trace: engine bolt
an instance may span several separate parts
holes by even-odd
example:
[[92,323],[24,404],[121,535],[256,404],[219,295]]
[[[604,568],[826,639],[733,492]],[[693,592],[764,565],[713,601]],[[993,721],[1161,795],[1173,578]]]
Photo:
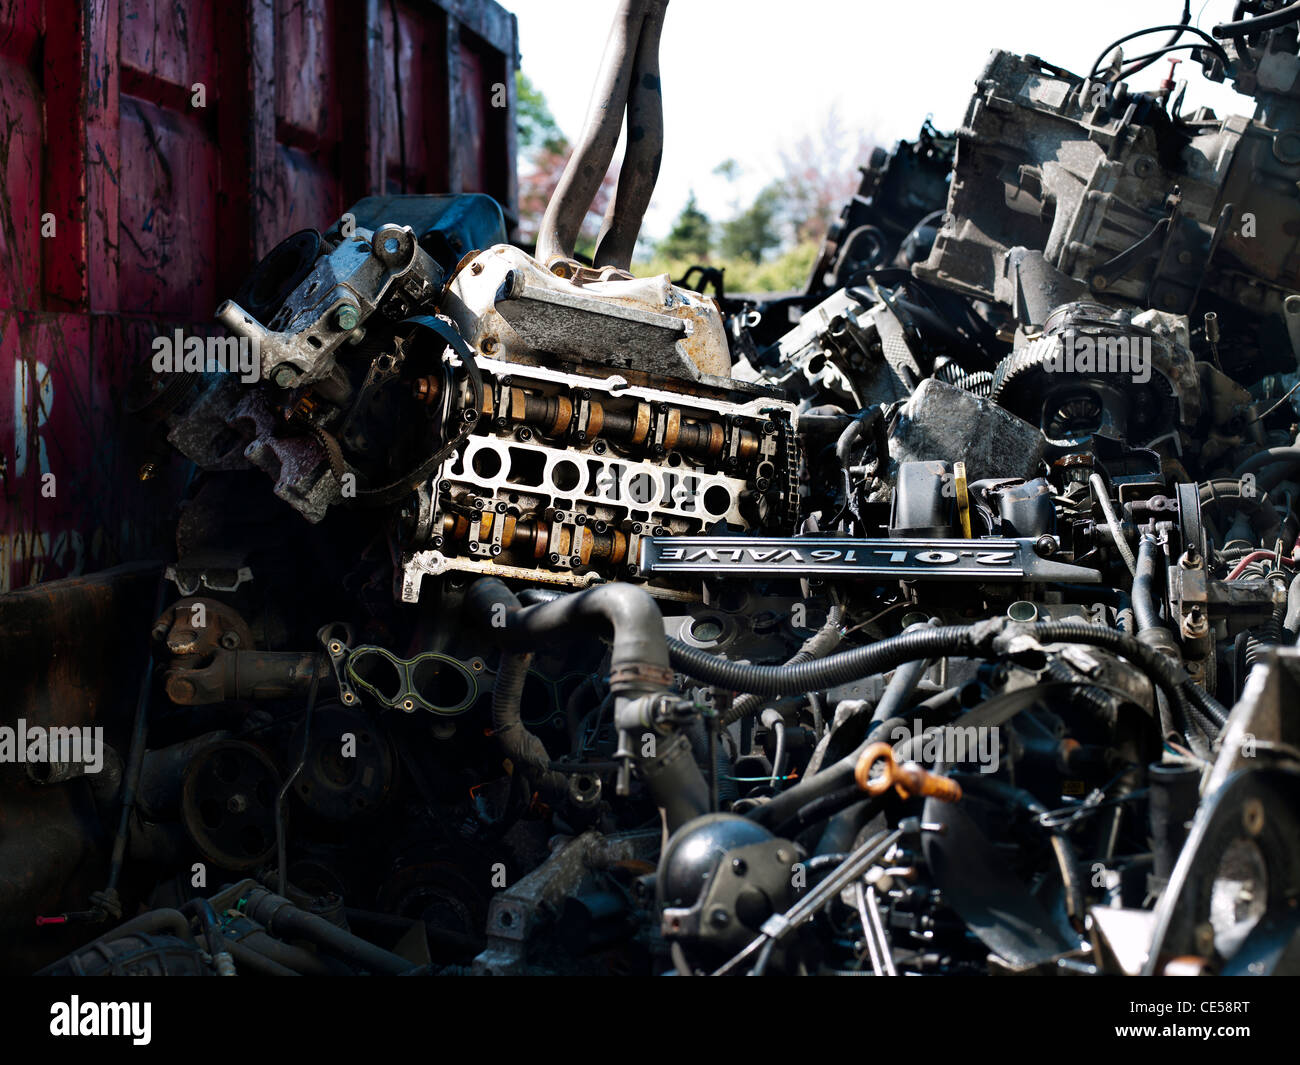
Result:
[[1250,836],[1257,836],[1262,832],[1265,822],[1265,812],[1262,802],[1258,799],[1253,798],[1247,800],[1242,806],[1242,819],[1243,827]]
[[349,332],[359,324],[359,311],[357,307],[351,304],[346,303],[337,308],[335,315],[335,323],[340,330]]

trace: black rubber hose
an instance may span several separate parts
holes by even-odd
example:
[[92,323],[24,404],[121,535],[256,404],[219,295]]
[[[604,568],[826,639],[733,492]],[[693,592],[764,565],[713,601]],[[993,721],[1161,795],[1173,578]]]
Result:
[[[804,778],[790,788],[748,812],[749,818],[768,827],[794,825],[803,828],[836,812],[851,801],[848,789],[853,788],[861,795],[854,777],[857,761],[867,746],[881,736],[887,735],[889,729],[899,719],[892,719],[869,728],[868,734],[858,746],[835,762]],[[828,796],[837,796],[832,801]]]
[[1252,494],[1245,494],[1242,482],[1238,480],[1216,479],[1202,484],[1199,489],[1199,496],[1203,510],[1210,510],[1226,504],[1246,511],[1251,520],[1252,527],[1263,541],[1270,541],[1276,538],[1281,528],[1281,519],[1268,496],[1259,490],[1259,485]]
[[[796,810],[793,815],[781,822],[770,822],[774,835],[786,838],[793,838],[809,828],[837,815],[848,808],[859,803],[864,795],[854,782],[838,787],[811,800]],[[872,804],[878,808],[879,803],[873,799]]]
[[1186,686],[1186,692],[1194,710],[1198,711],[1210,720],[1221,730],[1228,723],[1229,711],[1212,695],[1192,682]]
[[871,725],[874,726],[896,716],[902,710],[929,666],[929,659],[917,659],[903,664],[896,669],[872,715]]
[[103,943],[135,934],[167,933],[183,940],[193,940],[188,919],[178,910],[171,907],[149,911],[124,922],[105,934],[95,939],[92,943]]
[[542,741],[526,727],[522,719],[521,702],[527,674],[534,655],[527,652],[504,653],[493,688],[492,705],[493,734],[505,754],[524,774],[535,787],[550,798],[565,796],[568,792],[566,776],[550,769],[551,758]]
[[[844,614],[843,608],[838,604],[833,604],[822,627],[804,643],[798,652],[785,662],[786,667],[825,657],[838,646],[842,639],[840,628]],[[755,713],[763,706],[765,700],[761,695],[745,694],[734,701],[729,709],[722,717],[722,726],[726,727]]]
[[302,975],[295,970],[276,961],[238,941],[227,943],[227,948],[233,959],[244,971],[269,976],[291,976],[296,977]]
[[1145,535],[1140,538],[1136,574],[1133,580],[1131,601],[1138,632],[1142,633],[1163,627],[1155,605],[1155,585],[1157,556],[1159,548],[1157,542],[1153,537]]
[[992,656],[998,653],[992,638],[1005,631],[1022,632],[1043,642],[1079,643],[1107,648],[1132,661],[1171,697],[1181,701],[1185,675],[1161,653],[1125,634],[1103,626],[1064,620],[1004,627],[1000,625],[947,626],[903,634],[825,658],[792,666],[757,666],[726,660],[673,639],[667,640],[672,663],[679,671],[717,687],[772,696],[796,694],[838,686],[877,673],[886,672],[904,662],[922,658]]
[[[272,936],[258,925],[252,930],[238,939],[227,939],[230,946],[255,955],[304,976],[339,976],[341,963],[336,961],[332,964],[323,957],[305,948],[286,943]],[[232,956],[239,962],[240,956],[232,951]]]
[[850,851],[854,841],[862,828],[874,815],[879,805],[878,800],[870,798],[861,798],[858,802],[841,809],[830,817],[815,847],[816,856],[822,856]]
[[1300,2],[1295,2],[1283,8],[1266,14],[1229,23],[1216,24],[1210,31],[1215,38],[1233,38],[1251,35],[1282,27],[1300,20]]
[[660,610],[650,594],[637,586],[621,583],[606,584],[524,608],[512,592],[497,578],[481,578],[472,585],[465,599],[465,607],[491,634],[500,645],[514,650],[532,650],[545,641],[564,637],[575,629],[598,630],[612,634],[611,685],[616,689],[639,676],[659,673],[660,686],[666,686],[671,670]]
[[1285,463],[1291,466],[1300,465],[1300,447],[1274,447],[1259,452],[1238,466],[1231,475],[1231,479],[1238,481],[1247,474],[1261,470],[1270,465],[1277,463]]
[[387,975],[405,974],[419,967],[410,961],[361,939],[318,916],[299,909],[287,899],[262,888],[253,888],[246,897],[244,912],[274,934],[307,939],[330,953],[371,972]]
[[[631,584],[611,583],[523,608],[510,590],[497,578],[482,578],[469,588],[464,604],[470,616],[489,629],[497,643],[512,650],[528,651],[544,641],[571,634],[575,629],[596,629],[611,632],[610,688],[619,698],[668,691],[673,679],[660,609],[648,592]],[[679,734],[660,745],[657,754],[637,760],[651,798],[662,809],[670,831],[691,817],[709,812],[709,789],[691,751],[689,740]]]

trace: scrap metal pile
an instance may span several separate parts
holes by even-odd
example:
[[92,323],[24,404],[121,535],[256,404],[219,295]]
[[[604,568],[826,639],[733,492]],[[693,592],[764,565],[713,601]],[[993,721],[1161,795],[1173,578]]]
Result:
[[[587,122],[532,253],[507,243],[498,208],[484,196],[370,198],[325,231],[290,235],[217,313],[230,335],[258,342],[260,381],[215,372],[143,379],[134,406],[198,471],[186,493],[163,608],[151,635],[157,685],[142,700],[104,817],[127,826],[91,942],[46,971],[565,973],[1232,973],[1300,970],[1300,445],[1300,193],[1300,5],[1256,0],[1210,34],[1183,24],[1160,28],[1161,48],[1124,59],[1111,47],[1083,77],[1036,58],[993,52],[955,136],[933,129],[876,156],[824,245],[807,292],[769,299],[703,294],[628,269],[663,147],[657,53],[665,1],[623,0]],[[1126,79],[1176,49],[1257,102],[1253,119],[1183,109],[1183,85],[1135,93]],[[592,262],[575,259],[574,242],[624,121],[635,130]]]

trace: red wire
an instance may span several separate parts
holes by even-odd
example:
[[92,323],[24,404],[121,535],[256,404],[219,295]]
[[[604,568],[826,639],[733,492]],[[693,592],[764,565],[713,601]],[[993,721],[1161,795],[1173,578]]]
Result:
[[[1237,579],[1249,565],[1256,561],[1271,560],[1275,557],[1274,552],[1265,550],[1258,550],[1250,553],[1240,560],[1236,566],[1229,574],[1226,579],[1231,580]],[[1290,567],[1295,564],[1291,558],[1282,555],[1281,561]]]

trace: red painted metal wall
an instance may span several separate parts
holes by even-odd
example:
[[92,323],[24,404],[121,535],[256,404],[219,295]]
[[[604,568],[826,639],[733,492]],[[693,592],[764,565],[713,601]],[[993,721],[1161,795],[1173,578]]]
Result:
[[330,224],[352,201],[372,193],[485,192],[499,199],[510,221],[515,215],[514,80],[518,39],[513,15],[488,0],[0,0],[0,591],[153,554],[163,548],[175,483],[137,480],[139,457],[120,404],[128,377],[160,331],[208,328],[213,310],[257,258],[294,229]]

